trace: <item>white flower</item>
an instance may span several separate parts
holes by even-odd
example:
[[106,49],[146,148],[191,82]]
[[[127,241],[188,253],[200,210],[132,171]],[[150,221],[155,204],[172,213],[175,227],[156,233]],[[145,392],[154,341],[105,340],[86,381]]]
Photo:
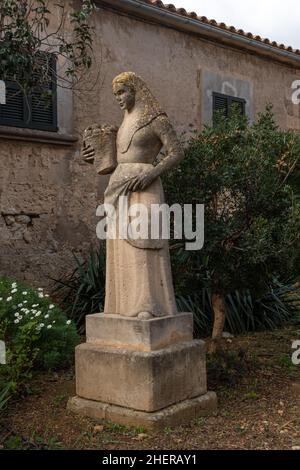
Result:
[[19,312],[16,312],[14,316],[17,317],[21,316],[20,315]]
[[35,304],[31,306],[34,308],[40,306],[38,305],[40,304]]
[[19,323],[19,319],[15,319],[14,322],[15,324]]
[[23,291],[22,293],[23,295],[27,295],[27,291]]
[[16,288],[17,287],[17,283],[15,282],[13,282],[11,286],[12,288]]
[[36,309],[35,309],[33,309],[31,310],[34,315],[37,311]]
[[0,300],[1,301],[4,299],[1,297]]
[[39,288],[36,290],[40,291],[43,291],[43,288]]
[[44,296],[44,294],[43,293],[39,293],[38,296],[39,298],[43,298]]
[[23,306],[23,304],[21,303],[19,304],[18,305],[19,308]]
[[67,320],[66,323],[68,325],[72,324],[71,323],[71,320]]
[[22,302],[25,304],[29,302],[26,300]]
[[55,319],[53,322],[52,320],[52,324],[55,324],[56,323]]
[[49,314],[47,314],[43,317],[46,319],[49,318]]
[[46,294],[43,296],[48,298],[49,296],[49,294]]
[[30,317],[30,320],[33,320],[34,318],[35,317]]
[[43,328],[45,326],[44,323],[40,323],[38,326],[39,328]]
[[35,317],[37,317],[41,315],[41,313],[39,310],[35,315]]
[[22,320],[23,317],[21,315],[17,318],[20,320]]
[[52,325],[48,325],[47,328],[47,329],[51,329],[52,327]]
[[17,289],[16,288],[11,291],[12,294],[17,292]]
[[11,295],[9,298],[8,296],[6,300],[7,302],[12,300],[12,299]]
[[55,306],[56,305],[50,304],[49,309],[53,309]]

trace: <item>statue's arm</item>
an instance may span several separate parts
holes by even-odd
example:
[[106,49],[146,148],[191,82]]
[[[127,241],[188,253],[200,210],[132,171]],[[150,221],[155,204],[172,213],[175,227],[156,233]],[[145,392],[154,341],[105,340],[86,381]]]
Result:
[[153,172],[155,177],[159,177],[164,173],[168,171],[180,163],[184,156],[183,148],[180,143],[176,133],[167,116],[162,115],[156,118],[152,123],[152,127],[155,133],[160,140],[164,148],[165,153],[165,157],[154,167]]
[[159,139],[165,151],[165,156],[158,164],[148,171],[143,174],[139,175],[130,182],[127,188],[130,191],[138,191],[146,188],[157,178],[180,163],[184,156],[184,153],[177,136],[167,116],[163,115],[154,119],[151,123],[152,132],[154,132],[155,136]]

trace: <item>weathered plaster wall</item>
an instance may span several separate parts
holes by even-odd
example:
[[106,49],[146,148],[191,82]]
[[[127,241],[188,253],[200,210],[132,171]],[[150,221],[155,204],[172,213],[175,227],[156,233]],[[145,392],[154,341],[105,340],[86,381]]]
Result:
[[[153,25],[100,9],[93,17],[97,38],[94,51],[96,62],[91,73],[81,85],[82,90],[74,95],[73,106],[69,94],[65,102],[65,115],[74,117],[74,133],[80,138],[84,127],[95,122],[120,124],[122,115],[111,94],[111,81],[115,75],[125,70],[135,71],[145,79],[169,115],[178,131],[201,126],[205,118],[205,94],[207,90],[207,82],[204,77],[218,77],[217,82],[222,85],[223,80],[247,85],[240,86],[252,97],[251,110],[252,115],[262,110],[268,102],[273,102],[279,126],[300,129],[300,107],[291,103],[291,83],[300,76],[300,72],[289,67],[232,49],[219,46],[171,29]],[[26,279],[31,283],[44,285],[49,283],[48,277],[58,277],[72,267],[71,249],[87,254],[89,245],[96,242],[95,228],[96,224],[95,209],[101,201],[107,178],[95,175],[93,168],[80,161],[79,142],[70,147],[58,145],[6,140],[0,137],[0,272]],[[99,71],[99,80],[95,79]]]

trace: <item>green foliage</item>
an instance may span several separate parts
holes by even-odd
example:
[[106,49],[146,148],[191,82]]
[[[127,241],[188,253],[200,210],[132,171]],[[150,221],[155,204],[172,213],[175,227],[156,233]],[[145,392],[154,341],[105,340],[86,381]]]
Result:
[[[53,56],[67,62],[66,78],[63,86],[73,86],[80,78],[81,74],[91,67],[92,59],[93,28],[88,25],[88,20],[94,8],[92,0],[83,0],[81,8],[68,14],[64,2],[56,2],[54,11],[50,11],[45,0],[22,1],[12,0],[2,0],[0,4],[0,78],[5,79],[15,78],[27,93],[35,87],[49,82],[49,78],[52,74],[56,75],[52,60]],[[54,18],[59,24],[54,27],[53,23]]]
[[[247,119],[236,112],[232,112],[231,118],[227,120],[218,115],[214,127],[205,127],[202,133],[193,137],[189,142],[184,160],[181,165],[170,172],[164,179],[168,203],[199,203],[205,205],[205,247],[199,252],[184,252],[183,244],[177,243],[172,249],[175,268],[175,280],[181,294],[187,291],[197,291],[204,286],[225,295],[238,290],[250,289],[260,296],[265,292],[265,284],[273,281],[273,277],[286,279],[298,274],[300,246],[300,208],[293,190],[293,177],[299,169],[300,141],[300,133],[280,130],[275,124],[271,107],[268,107],[251,127],[248,123]],[[176,275],[178,258],[182,258],[180,284]]]
[[90,252],[87,261],[80,259],[74,254],[75,268],[71,275],[67,275],[63,278],[58,280],[54,280],[56,284],[53,293],[59,296],[61,300],[60,304],[69,317],[74,321],[80,333],[84,332],[86,315],[103,311],[105,294],[105,250],[101,244],[97,249]]
[[[266,288],[266,292],[260,297],[255,297],[255,293],[247,289],[243,291],[237,290],[226,296],[226,313],[225,331],[235,334],[239,334],[243,333],[269,329],[272,330],[290,322],[296,321],[300,296],[300,286],[296,285],[284,285],[275,280],[271,285]],[[205,288],[201,288],[198,293],[193,293],[189,295],[177,297],[177,304],[179,311],[190,311],[194,313],[195,333],[199,336],[208,335],[212,327],[212,320],[213,316],[211,298],[211,291]]]
[[27,384],[30,379],[35,368],[46,369],[57,369],[67,366],[72,360],[75,346],[79,341],[75,326],[57,306],[53,304],[41,288],[37,290],[30,288],[19,282],[14,282],[10,279],[0,277],[0,339],[6,343],[6,364],[0,366],[0,395],[6,397],[11,393],[22,390]]

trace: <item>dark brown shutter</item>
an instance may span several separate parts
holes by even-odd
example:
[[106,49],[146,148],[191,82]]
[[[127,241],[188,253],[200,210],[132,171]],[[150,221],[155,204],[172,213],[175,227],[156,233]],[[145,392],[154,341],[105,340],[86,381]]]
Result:
[[245,101],[241,99],[235,98],[231,98],[231,102],[230,105],[233,104],[239,108],[241,115],[245,115]]
[[[17,83],[12,81],[6,81],[6,105],[0,105],[0,125],[28,128],[40,130],[57,131],[57,88],[55,78],[55,74],[53,71],[53,76],[49,77],[49,83],[35,89],[29,96],[25,97],[23,92]],[[53,70],[55,70],[55,60],[53,57]],[[47,92],[47,98],[45,95]]]
[[227,96],[215,93],[213,95],[213,111],[214,113],[222,111],[222,114],[225,116],[223,117],[228,117],[228,101]]
[[46,127],[44,128],[55,126],[55,122],[54,117],[55,117],[54,108],[53,97],[49,96],[48,98],[43,94],[45,90],[40,90],[36,91],[33,91],[31,95],[31,121],[33,125],[37,125],[40,128]]
[[230,95],[226,95],[219,93],[213,93],[213,114],[214,116],[216,112],[218,112],[222,111],[223,116],[227,118],[229,116],[231,105],[235,104],[239,108],[242,115],[245,115],[245,100],[241,98],[229,96]]
[[18,85],[15,83],[7,80],[6,85],[6,105],[0,105],[0,123],[4,125],[12,126],[16,126],[23,125],[26,119],[25,112],[25,101],[24,96]]

